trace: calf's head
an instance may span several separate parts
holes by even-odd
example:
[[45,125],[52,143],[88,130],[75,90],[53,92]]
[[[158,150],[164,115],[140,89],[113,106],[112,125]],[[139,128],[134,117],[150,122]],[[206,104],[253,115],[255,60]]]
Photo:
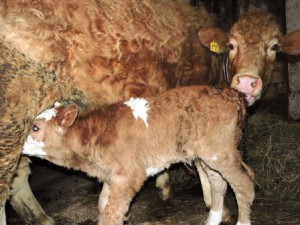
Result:
[[64,135],[72,124],[73,124],[76,118],[78,113],[78,109],[76,105],[70,105],[66,107],[57,107],[45,110],[45,111],[36,117],[30,131],[29,135],[26,140],[23,149],[22,153],[28,155],[35,156],[43,158],[50,157],[60,157],[60,154],[64,153],[61,151],[55,151],[62,148],[62,147],[66,141]]
[[280,29],[274,18],[271,14],[264,12],[257,12],[255,13],[248,13],[241,17],[233,26],[228,34],[217,28],[205,28],[198,32],[198,35],[202,44],[211,49],[211,43],[216,43],[218,46],[218,53],[228,54],[229,62],[229,72],[231,76],[231,87],[232,87],[245,94],[249,106],[253,104],[255,101],[260,99],[263,87],[265,85],[270,81],[271,77],[272,62],[275,60],[277,51],[282,51],[291,54],[300,54],[300,29],[283,36],[280,31]]

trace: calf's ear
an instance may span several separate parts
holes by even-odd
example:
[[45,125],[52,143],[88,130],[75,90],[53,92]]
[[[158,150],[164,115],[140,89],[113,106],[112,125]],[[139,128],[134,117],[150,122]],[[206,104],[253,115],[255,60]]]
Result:
[[286,54],[295,55],[300,54],[300,29],[299,29],[297,30],[296,30],[287,34],[283,39],[280,44],[281,45],[281,49],[282,51],[288,53]]
[[218,53],[222,53],[226,51],[227,47],[226,45],[228,42],[229,41],[228,36],[225,32],[218,28],[214,27],[208,27],[210,28],[205,28],[201,29],[198,33],[198,38],[199,36],[200,41],[204,46],[208,48],[213,52]]
[[71,126],[74,122],[78,114],[78,107],[75,105],[69,105],[62,109],[62,110],[59,117],[58,121],[58,125],[66,128]]

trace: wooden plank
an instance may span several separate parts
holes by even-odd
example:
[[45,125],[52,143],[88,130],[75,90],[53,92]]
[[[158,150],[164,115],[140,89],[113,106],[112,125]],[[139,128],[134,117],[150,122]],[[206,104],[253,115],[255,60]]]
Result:
[[[300,119],[300,56],[289,56],[288,59],[288,72],[289,82],[288,80],[289,88],[289,94],[288,98],[289,104],[288,110],[289,116],[295,120]],[[286,28],[287,32],[300,28],[299,17],[300,19],[300,1],[298,0],[286,0]]]

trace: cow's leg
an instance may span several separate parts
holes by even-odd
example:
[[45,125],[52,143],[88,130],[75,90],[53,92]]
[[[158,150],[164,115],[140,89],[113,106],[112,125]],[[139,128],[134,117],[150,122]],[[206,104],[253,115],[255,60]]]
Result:
[[9,195],[9,189],[8,185],[2,184],[0,184],[0,225],[6,225],[6,221],[5,206],[7,200]]
[[100,212],[98,225],[123,225],[123,220],[124,222],[125,215],[128,210],[130,203],[132,199],[141,187],[145,179],[140,177],[132,175],[129,179],[122,177],[113,177],[109,184],[104,184],[103,189],[101,192],[99,200],[99,212]]
[[160,192],[160,197],[165,201],[169,199],[171,195],[171,191],[170,182],[169,174],[167,171],[158,175],[156,179],[156,186],[159,190]]
[[196,160],[195,163],[195,165],[197,169],[201,183],[203,194],[204,201],[206,205],[207,208],[210,208],[211,206],[211,189],[207,175],[202,166],[199,160]]
[[6,225],[6,218],[5,209],[5,205],[6,204],[0,206],[0,225]]
[[[201,160],[195,160],[195,163],[194,163],[197,169],[197,171],[199,175],[200,180],[203,194],[204,201],[206,205],[206,207],[210,209],[211,207],[211,188],[207,174],[202,166],[202,163],[199,161]],[[230,224],[235,222],[233,217],[232,217],[230,212],[228,208],[227,208],[226,205],[223,206],[222,221],[223,222]]]
[[28,182],[28,178],[30,174],[30,168],[29,166],[30,160],[28,157],[22,156],[17,171],[17,175],[14,179],[12,185],[10,203],[16,212],[22,216],[25,220],[30,221],[34,221],[41,225],[53,225],[55,224],[54,220],[50,217],[46,215],[46,214],[34,196]]
[[236,224],[243,225],[250,225],[250,208],[254,199],[254,193],[253,172],[241,159],[239,155],[237,155],[235,151],[230,154],[232,152],[224,151],[227,152],[226,159],[225,161],[223,157],[219,157],[218,159],[214,158],[203,160],[208,166],[212,169],[219,172],[222,176],[231,186],[235,194],[238,206],[238,223]]

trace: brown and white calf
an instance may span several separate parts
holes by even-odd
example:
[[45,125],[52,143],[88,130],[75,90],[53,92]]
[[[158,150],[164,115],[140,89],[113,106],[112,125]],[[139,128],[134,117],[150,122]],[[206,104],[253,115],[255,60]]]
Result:
[[238,205],[239,215],[237,224],[250,225],[250,207],[254,198],[253,172],[242,160],[238,149],[238,145],[242,134],[241,129],[243,125],[246,112],[244,100],[236,90],[230,89],[219,90],[204,86],[192,86],[174,89],[165,92],[156,97],[140,98],[132,98],[127,101],[101,107],[77,117],[78,109],[76,105],[62,106],[46,110],[36,118],[24,146],[22,153],[40,157],[62,166],[86,172],[88,175],[99,178],[104,184],[99,200],[99,225],[121,225],[126,212],[132,199],[148,178],[168,168],[172,164],[180,162],[189,162],[200,159],[207,174],[210,182],[212,194],[212,205],[206,225],[217,225],[221,222],[224,196],[228,182],[234,190]]

